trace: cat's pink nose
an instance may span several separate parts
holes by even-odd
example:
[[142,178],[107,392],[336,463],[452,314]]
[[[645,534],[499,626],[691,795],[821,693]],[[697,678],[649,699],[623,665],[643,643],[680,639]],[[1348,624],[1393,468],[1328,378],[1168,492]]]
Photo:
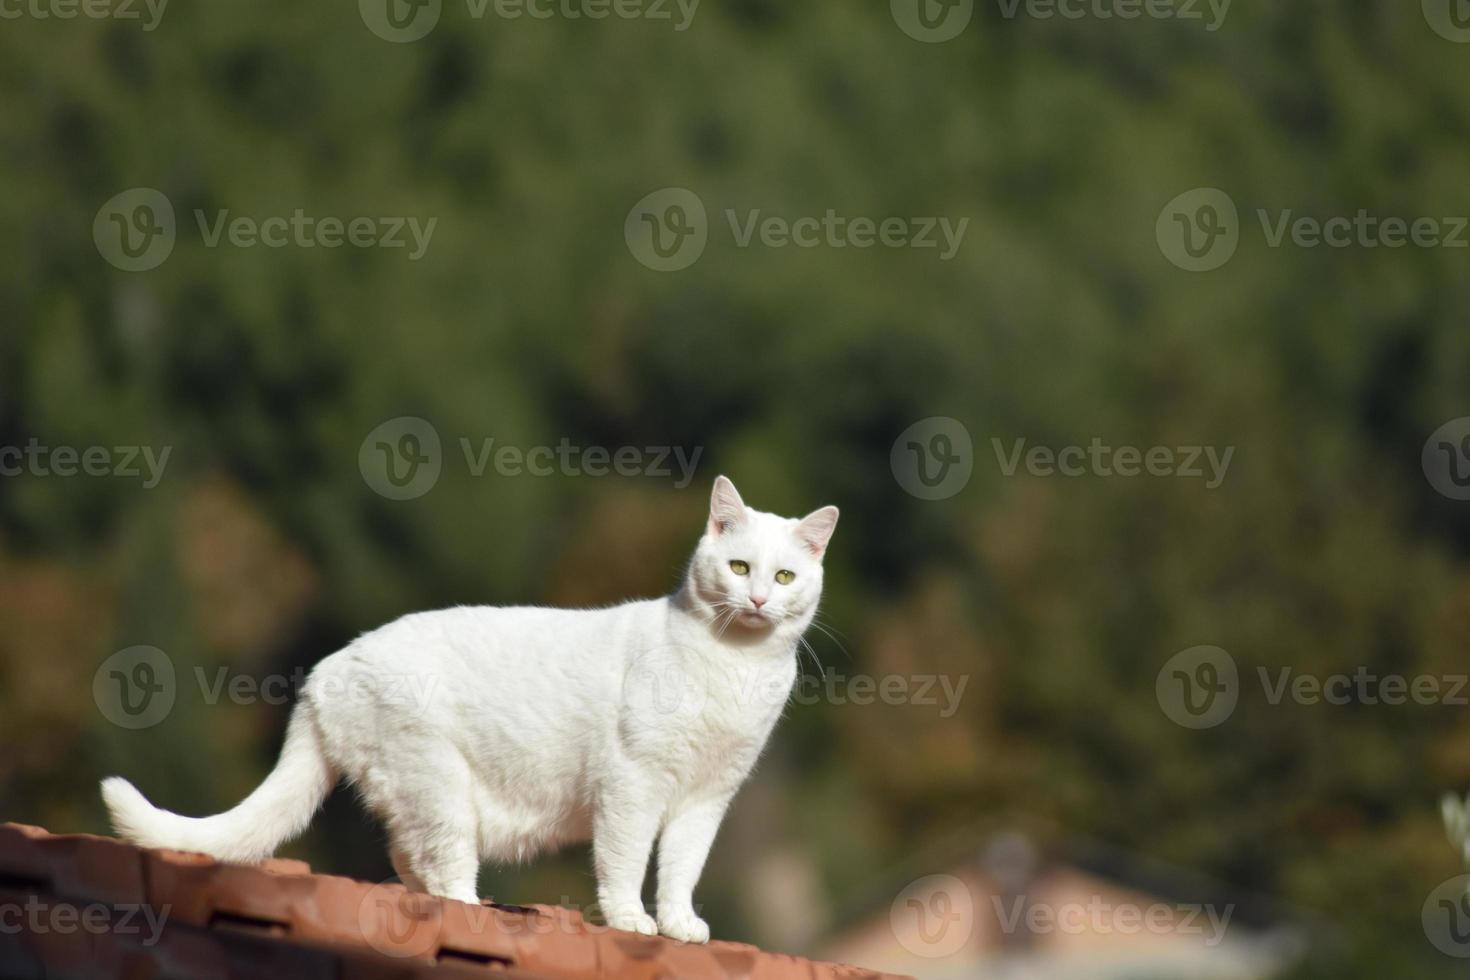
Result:
[[749,599],[757,611],[765,605],[769,598],[765,597],[760,597],[752,595]]

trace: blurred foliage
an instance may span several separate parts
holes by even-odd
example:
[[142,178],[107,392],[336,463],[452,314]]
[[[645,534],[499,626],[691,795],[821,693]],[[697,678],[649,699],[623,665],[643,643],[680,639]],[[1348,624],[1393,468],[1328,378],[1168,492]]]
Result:
[[[1305,972],[1340,977],[1445,975],[1417,922],[1424,895],[1459,868],[1436,823],[1439,792],[1470,785],[1470,717],[1462,708],[1273,706],[1249,692],[1229,724],[1197,733],[1174,726],[1154,702],[1154,674],[1174,651],[1208,642],[1230,650],[1247,678],[1288,665],[1301,672],[1457,672],[1470,636],[1470,510],[1435,495],[1419,470],[1424,437],[1467,409],[1466,253],[1445,248],[1267,248],[1255,209],[1326,215],[1470,215],[1469,50],[1431,33],[1414,3],[1364,0],[1237,5],[1218,34],[1181,21],[1007,20],[986,3],[956,41],[924,46],[898,32],[884,3],[705,3],[686,33],[652,21],[473,20],[454,2],[424,41],[389,45],[365,29],[351,3],[172,4],[156,32],[115,21],[12,19],[0,31],[0,174],[0,444],[173,446],[167,478],[154,490],[123,479],[5,478],[0,491],[0,816],[66,829],[103,830],[96,778],[126,772],[162,805],[194,813],[230,806],[262,776],[279,744],[286,707],[184,698],[157,728],[118,731],[91,704],[91,673],[111,651],[140,642],[165,648],[184,672],[289,673],[402,612],[463,602],[608,602],[669,589],[699,529],[709,479],[729,472],[753,505],[790,514],[840,504],[824,616],[842,642],[812,637],[829,670],[972,675],[961,709],[820,704],[794,707],[723,838],[701,892],[721,932],[763,940],[751,862],[775,848],[803,855],[834,906],[979,817],[1096,838],[1319,911],[1344,927],[1346,947],[1319,952]],[[923,250],[736,248],[723,210],[847,214],[969,217],[964,247],[949,263]],[[704,446],[697,479],[684,491],[656,478],[474,477],[456,462],[459,436],[516,445]],[[1084,445],[1096,435],[1111,444],[1236,446],[1227,481],[1004,476],[990,441]],[[251,215],[438,217],[422,261],[388,249],[205,248],[193,209]],[[1218,272],[1186,274],[1160,255],[1153,223],[1166,200],[1199,185],[1228,190],[1245,223],[1239,253]],[[358,474],[358,445],[377,424],[403,414],[429,418],[446,440],[445,476],[428,496],[400,503],[377,497]],[[660,275],[633,261],[621,235],[629,206],[664,185],[692,188],[710,209],[710,247],[691,269]],[[889,471],[889,445],[908,424],[931,414],[961,418],[975,437],[975,475],[962,495],[933,503],[906,496]],[[102,262],[89,233],[101,202],[134,185],[159,188],[180,214],[178,247],[159,269],[128,275]],[[387,876],[377,830],[342,793],[295,852],[344,873]],[[588,869],[576,856],[487,876],[484,892],[524,901],[590,900]]]

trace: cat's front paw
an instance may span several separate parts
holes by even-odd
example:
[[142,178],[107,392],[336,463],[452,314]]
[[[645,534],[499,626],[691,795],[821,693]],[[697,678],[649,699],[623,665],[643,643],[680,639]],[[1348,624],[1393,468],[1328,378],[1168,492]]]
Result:
[[659,912],[659,931],[665,936],[676,941],[699,944],[708,943],[710,936],[709,927],[691,908],[672,912]]
[[650,936],[658,935],[659,930],[655,919],[639,907],[630,905],[604,909],[604,919],[608,927]]

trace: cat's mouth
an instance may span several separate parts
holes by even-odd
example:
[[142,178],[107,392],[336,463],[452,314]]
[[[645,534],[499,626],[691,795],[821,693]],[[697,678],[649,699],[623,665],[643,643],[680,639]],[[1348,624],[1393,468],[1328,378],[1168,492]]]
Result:
[[736,619],[740,624],[750,627],[762,627],[775,624],[774,618],[767,614],[757,610],[744,610],[737,615]]

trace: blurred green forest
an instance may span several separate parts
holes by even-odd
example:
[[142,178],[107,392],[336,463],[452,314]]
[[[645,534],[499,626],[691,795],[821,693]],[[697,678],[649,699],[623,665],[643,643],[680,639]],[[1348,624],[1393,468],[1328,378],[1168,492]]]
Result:
[[[280,745],[286,705],[207,703],[186,691],[163,724],[133,732],[109,724],[92,700],[93,671],[116,649],[150,643],[188,673],[289,674],[400,613],[461,603],[603,603],[670,590],[700,530],[710,480],[727,472],[754,507],[795,515],[830,502],[844,510],[830,556],[824,616],[841,638],[812,637],[822,663],[839,672],[971,675],[954,718],[920,706],[797,705],[724,831],[699,894],[719,934],[769,943],[754,868],[774,850],[799,856],[832,916],[892,897],[892,880],[932,872],[917,855],[984,822],[1095,839],[1324,914],[1343,934],[1310,955],[1303,976],[1448,976],[1418,922],[1425,895],[1461,868],[1438,823],[1440,793],[1470,787],[1470,714],[1462,708],[1268,705],[1257,691],[1225,726],[1194,732],[1173,724],[1155,701],[1155,674],[1176,650],[1212,643],[1231,651],[1243,671],[1454,673],[1470,660],[1470,506],[1436,494],[1419,467],[1427,434],[1468,410],[1470,255],[1452,248],[1271,248],[1252,218],[1257,207],[1313,215],[1470,215],[1470,50],[1431,31],[1415,2],[1236,3],[1219,32],[1173,20],[1009,19],[985,3],[957,39],[924,45],[901,32],[885,3],[706,0],[685,32],[659,21],[472,18],[455,2],[424,40],[393,45],[367,30],[351,2],[171,4],[155,31],[117,20],[0,22],[0,445],[173,446],[165,480],[7,476],[0,487],[0,818],[105,833],[96,779],[124,773],[162,806],[197,814],[230,807],[263,776]],[[1193,480],[1005,475],[990,441],[1086,445],[1094,436],[1116,445],[1235,446],[1229,477],[1214,491]],[[193,209],[244,215],[413,215],[439,222],[422,260],[391,249],[205,247]],[[723,211],[775,213],[968,217],[961,250],[737,247]],[[452,461],[459,436],[516,445],[704,447],[696,479],[474,476]],[[1240,250],[1216,272],[1186,273],[1161,254],[1154,225],[1165,202],[1194,187],[1224,188],[1241,209]],[[375,426],[402,415],[429,419],[447,443],[444,475],[428,495],[396,502],[373,492],[358,469],[359,446]],[[128,274],[105,262],[91,238],[98,207],[127,187],[157,187],[179,212],[178,245],[158,269]],[[661,274],[636,262],[622,234],[629,209],[651,190],[691,188],[710,210],[709,247],[689,269]],[[975,440],[974,476],[959,495],[931,502],[906,494],[889,467],[897,434],[928,415],[961,419]],[[292,853],[334,872],[387,878],[379,830],[343,791]],[[590,868],[576,855],[482,876],[481,892],[512,901],[591,901]]]

